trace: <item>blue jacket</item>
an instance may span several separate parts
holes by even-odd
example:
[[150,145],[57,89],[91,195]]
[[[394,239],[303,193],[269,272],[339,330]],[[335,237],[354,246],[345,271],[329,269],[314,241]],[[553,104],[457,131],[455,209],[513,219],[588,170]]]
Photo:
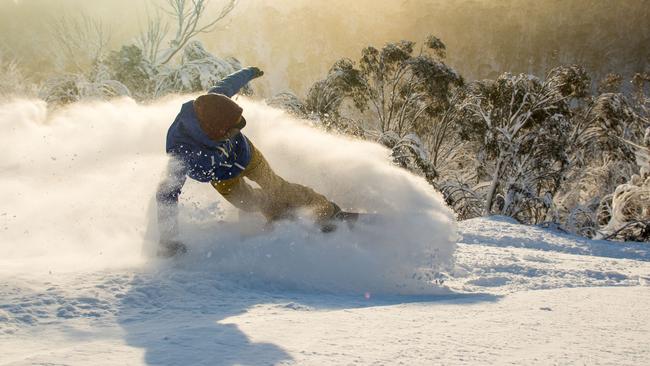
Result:
[[183,104],[180,112],[168,131],[166,147],[166,151],[174,158],[182,162],[185,169],[185,174],[191,178],[200,182],[208,182],[214,180],[224,180],[235,177],[243,171],[250,161],[250,149],[247,139],[240,133],[227,140],[216,142],[209,138],[200,127],[193,106],[193,100]]
[[[201,129],[193,107],[193,100],[182,105],[181,110],[168,130],[166,146],[166,150],[173,158],[168,171],[168,175],[158,188],[157,199],[159,203],[176,204],[187,176],[200,182],[229,179],[238,176],[250,162],[251,152],[249,142],[243,134],[239,133],[230,139],[218,142],[211,140]],[[238,71],[224,78],[208,91],[208,93],[221,94],[231,97],[255,77],[255,72],[250,67]]]

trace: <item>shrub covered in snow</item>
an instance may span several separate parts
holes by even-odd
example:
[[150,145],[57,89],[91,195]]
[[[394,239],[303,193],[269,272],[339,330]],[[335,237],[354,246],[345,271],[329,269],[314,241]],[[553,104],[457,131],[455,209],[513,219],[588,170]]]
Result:
[[[570,140],[571,99],[580,96],[589,80],[582,69],[577,67],[552,69],[545,81],[529,75],[502,74],[497,80],[476,81],[466,87],[456,109],[455,120],[460,126],[460,136],[472,146],[480,163],[477,180],[490,182],[485,204],[485,214],[498,213],[514,217],[521,221],[536,223],[544,221],[553,199],[567,171]],[[501,205],[495,206],[498,197]]]
[[121,47],[120,51],[112,51],[106,61],[106,65],[109,71],[110,77],[115,80],[120,80],[129,89],[132,96],[139,99],[143,99],[152,94],[155,85],[154,84],[152,78],[155,73],[154,67],[145,59],[142,49],[135,45],[127,45]]
[[366,47],[358,64],[344,58],[334,64],[326,77],[311,86],[304,105],[328,127],[344,133],[349,123],[357,125],[355,135],[377,141],[392,149],[391,159],[394,163],[422,176],[441,191],[460,219],[492,214],[508,215],[524,223],[551,224],[588,237],[605,237],[629,240],[648,240],[647,184],[650,132],[648,119],[647,74],[638,74],[633,81],[634,96],[621,94],[621,77],[613,73],[601,81],[597,94],[592,96],[591,81],[584,69],[578,65],[555,67],[542,79],[532,75],[504,73],[494,80],[476,81],[465,85],[462,78],[443,62],[445,47],[436,37],[429,37],[418,55],[414,54],[414,43],[407,41],[387,44],[382,50]]
[[400,138],[394,131],[389,131],[380,137],[380,142],[393,150],[391,156],[395,164],[402,167],[420,174],[424,176],[431,183],[435,181],[437,177],[437,172],[430,162],[428,153],[424,147],[420,139],[416,134],[412,133]]
[[59,46],[55,56],[61,66],[61,72],[48,79],[40,95],[51,104],[64,104],[87,98],[102,99],[125,95],[141,100],[149,99],[170,93],[191,92],[210,89],[219,79],[242,67],[235,58],[220,59],[206,51],[200,42],[191,40],[199,34],[209,32],[235,8],[236,0],[223,1],[220,12],[208,20],[204,19],[208,0],[190,1],[169,1],[163,11],[171,17],[175,26],[173,37],[168,38],[169,25],[160,17],[150,19],[146,29],[134,44],[124,45],[118,50],[108,52],[110,34],[100,21],[81,15],[80,19],[64,16],[55,23],[54,38]]
[[[105,62],[99,62],[89,76],[82,74],[68,74],[51,78],[46,84],[42,94],[43,98],[49,102],[57,104],[63,104],[89,98],[105,99],[125,95],[131,96],[139,100],[149,99],[172,93],[185,93],[203,91],[207,90],[224,77],[241,68],[241,64],[235,58],[220,59],[206,51],[199,41],[188,42],[178,64],[164,65],[154,65],[144,58],[142,50],[136,45],[123,46],[120,50],[111,52]],[[243,93],[251,93],[250,89],[246,87]]]
[[611,218],[607,225],[602,229],[603,235],[609,238],[617,238],[625,240],[644,241],[650,241],[650,175],[646,174],[645,177],[634,175],[629,183],[618,186],[613,194],[611,208]]
[[284,92],[276,95],[270,98],[266,98],[266,103],[270,106],[277,108],[282,109],[286,111],[290,114],[299,118],[308,118],[308,114],[307,109],[304,103],[294,94],[290,92]]
[[607,222],[597,237],[615,238],[625,240],[650,241],[650,125],[646,130],[641,144],[627,143],[633,149],[639,169],[639,173],[632,175],[629,181],[616,187],[612,195],[608,197],[607,205],[600,211],[605,213],[602,220]]
[[[239,61],[233,58],[223,59],[218,58],[206,51],[200,42],[196,41],[191,41],[183,50],[183,54],[180,63],[177,65],[166,66],[168,65],[161,66],[156,70],[154,95],[158,96],[176,92],[194,92],[207,90],[224,77],[241,68]],[[250,89],[246,89],[243,93],[250,93]]]
[[7,61],[0,58],[0,98],[8,97],[16,95],[25,96],[32,96],[37,93],[37,86],[24,75],[16,61]]
[[130,91],[125,85],[118,81],[109,79],[93,81],[86,79],[83,75],[71,74],[50,78],[44,85],[41,91],[41,97],[50,104],[55,105],[67,104],[86,99],[107,99],[119,96],[130,96]]

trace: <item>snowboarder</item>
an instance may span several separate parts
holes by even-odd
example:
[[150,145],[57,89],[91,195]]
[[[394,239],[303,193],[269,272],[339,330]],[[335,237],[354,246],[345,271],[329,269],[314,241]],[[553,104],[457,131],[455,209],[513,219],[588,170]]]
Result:
[[[263,71],[256,67],[250,67],[236,72],[223,79],[206,94],[184,104],[168,131],[165,151],[170,155],[167,171],[158,187],[157,196],[160,239],[158,255],[168,257],[186,252],[187,248],[178,239],[177,210],[178,199],[187,176],[200,182],[208,182],[229,202],[241,210],[262,213],[269,222],[291,217],[297,208],[305,208],[311,211],[323,231],[330,231],[334,229],[332,221],[341,211],[338,206],[310,188],[284,180],[274,172],[262,154],[241,131],[246,124],[242,108],[230,98],[250,81],[263,75]],[[254,188],[243,179],[250,179],[258,184],[261,188]]]

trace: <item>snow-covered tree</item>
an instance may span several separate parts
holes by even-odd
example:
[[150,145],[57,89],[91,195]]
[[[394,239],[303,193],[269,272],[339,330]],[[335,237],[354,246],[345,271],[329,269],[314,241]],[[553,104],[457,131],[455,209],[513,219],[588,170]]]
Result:
[[482,193],[482,186],[478,185],[473,186],[468,183],[469,179],[453,178],[448,178],[436,185],[445,198],[446,203],[454,210],[458,219],[462,220],[474,218],[482,216],[484,211],[484,196]]
[[614,192],[603,201],[606,205],[601,204],[600,212],[602,228],[596,236],[602,238],[641,241],[650,241],[650,125],[645,121],[647,126],[642,140],[638,144],[626,141],[633,151],[639,170],[638,174],[633,174],[628,182],[617,186]]
[[276,95],[272,97],[266,99],[267,105],[284,110],[288,113],[296,117],[305,119],[309,117],[306,106],[304,104],[296,95],[290,92],[284,92]]
[[[650,72],[636,73],[631,81],[633,86],[633,101],[632,106],[639,117],[643,120],[645,125],[650,127],[650,103]],[[650,139],[649,138],[646,131],[646,139]]]
[[574,98],[584,96],[590,81],[580,66],[554,68],[544,81],[526,74],[513,75],[508,73],[502,75],[496,80],[477,81],[467,86],[456,108],[455,121],[460,127],[461,137],[473,145],[480,165],[477,177],[479,181],[489,180],[490,184],[486,195],[484,213],[489,214],[493,212],[495,200],[499,195],[501,202],[498,211],[524,221],[538,222],[544,219],[553,197],[561,183],[569,163],[567,154],[570,140],[571,118],[570,102]]
[[380,50],[371,46],[364,49],[358,65],[348,59],[341,59],[334,64],[325,79],[314,84],[308,93],[307,104],[310,109],[320,114],[336,115],[344,102],[349,101],[361,112],[370,112],[369,118],[377,123],[370,126],[382,132],[395,131],[399,136],[429,128],[433,118],[446,109],[449,104],[448,100],[452,89],[456,86],[462,85],[463,81],[459,74],[443,62],[445,54],[445,46],[438,38],[430,36],[416,54],[415,43],[410,41],[403,41],[387,44]]
[[645,131],[642,119],[630,104],[627,97],[620,93],[604,93],[594,99],[587,112],[585,129],[577,139],[590,154],[604,154],[622,160],[634,161],[634,155],[626,141],[640,141]]
[[348,59],[341,59],[332,66],[326,78],[315,83],[310,89],[305,103],[309,111],[317,115],[326,127],[368,138],[388,140],[387,136],[396,135],[396,163],[426,176],[432,181],[438,176],[437,167],[452,155],[453,149],[459,145],[454,143],[450,101],[455,90],[463,84],[463,79],[455,70],[444,63],[446,48],[442,40],[430,35],[416,52],[416,43],[409,41],[389,43],[380,49],[370,46],[363,49],[361,59],[356,63]]
[[41,97],[53,105],[65,104],[88,98],[106,99],[117,96],[130,95],[128,88],[121,82],[111,78],[105,62],[110,38],[110,29],[104,25],[100,19],[89,17],[81,13],[78,17],[63,16],[51,24],[53,40],[53,58],[58,65],[58,74],[46,80],[40,92]]
[[201,33],[208,33],[215,30],[216,26],[234,10],[238,0],[221,0],[217,14],[208,19],[205,19],[211,0],[167,0],[167,6],[161,10],[172,18],[174,25],[173,37],[168,42],[167,48],[162,46],[166,38],[170,27],[162,19],[160,15],[150,17],[147,28],[138,39],[138,43],[145,57],[152,65],[156,66],[168,64],[178,53],[184,50],[191,40]]
[[429,154],[418,136],[412,133],[400,138],[396,132],[392,131],[388,131],[380,136],[379,142],[392,150],[391,156],[395,164],[425,177],[429,183],[434,184],[437,177],[437,173],[435,169],[432,165],[429,159]]
[[[211,87],[222,78],[235,71],[242,68],[238,60],[233,58],[223,59],[218,58],[206,51],[199,41],[192,41],[184,48],[182,57],[178,65],[165,65],[157,67],[154,79],[155,85],[154,96],[158,96],[174,92],[192,92],[205,91]],[[243,93],[249,93],[250,91],[247,87]]]
[[[199,34],[209,32],[234,9],[237,0],[225,0],[215,16],[206,19],[209,0],[167,0],[167,8],[161,8],[163,12],[170,16],[175,27],[170,27],[160,16],[150,19],[146,31],[140,36],[135,44],[125,45],[116,51],[108,52],[106,48],[110,34],[100,22],[82,16],[82,20],[65,18],[56,23],[54,35],[58,43],[62,60],[72,60],[67,72],[59,74],[46,82],[42,92],[43,98],[55,104],[64,104],[87,98],[105,99],[121,95],[128,95],[140,100],[175,92],[194,92],[207,89],[225,76],[242,67],[235,58],[221,59],[208,53],[198,41],[191,40]],[[178,63],[171,62],[179,52],[183,52]],[[167,34],[172,28],[174,36],[168,40]]]
[[[612,222],[624,222],[613,217],[616,207],[620,207],[621,190],[628,190],[630,183],[635,175],[643,175],[643,140],[645,128],[649,125],[635,99],[620,93],[605,92],[592,98],[573,118],[571,138],[573,148],[570,155],[571,169],[555,202],[559,219],[568,230],[590,237],[597,236],[602,237],[601,229],[609,232],[614,231]],[[600,87],[600,91],[611,91],[616,89]],[[612,79],[617,83],[617,78]]]
[[140,99],[144,99],[151,95],[155,87],[154,81],[152,77],[156,73],[151,64],[143,57],[142,49],[134,45],[125,45],[118,51],[112,51],[107,58],[106,63],[110,74],[110,78],[114,80],[120,80],[130,91],[133,97]]

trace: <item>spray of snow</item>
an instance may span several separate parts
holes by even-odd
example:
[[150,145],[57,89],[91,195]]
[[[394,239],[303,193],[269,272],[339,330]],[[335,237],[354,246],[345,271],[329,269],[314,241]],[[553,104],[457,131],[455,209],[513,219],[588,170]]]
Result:
[[[383,213],[380,224],[359,224],[353,231],[345,227],[325,236],[306,221],[279,223],[272,232],[262,233],[263,220],[255,215],[239,217],[237,210],[221,199],[210,185],[188,181],[181,198],[181,236],[191,249],[191,254],[170,265],[256,283],[322,290],[404,293],[430,292],[429,275],[451,264],[456,238],[456,223],[442,199],[425,181],[391,165],[387,158],[389,152],[377,144],[331,135],[258,102],[240,98],[248,123],[245,132],[266,157],[276,172],[289,180],[309,185],[346,209]],[[187,96],[176,96],[142,106],[127,98],[106,102],[77,103],[56,111],[48,111],[45,103],[37,100],[13,100],[0,105],[0,143],[4,147],[0,162],[0,267],[27,271],[38,270],[95,269],[148,264],[157,267],[171,264],[150,259],[146,254],[157,240],[153,196],[166,162],[164,143],[167,128]]]

